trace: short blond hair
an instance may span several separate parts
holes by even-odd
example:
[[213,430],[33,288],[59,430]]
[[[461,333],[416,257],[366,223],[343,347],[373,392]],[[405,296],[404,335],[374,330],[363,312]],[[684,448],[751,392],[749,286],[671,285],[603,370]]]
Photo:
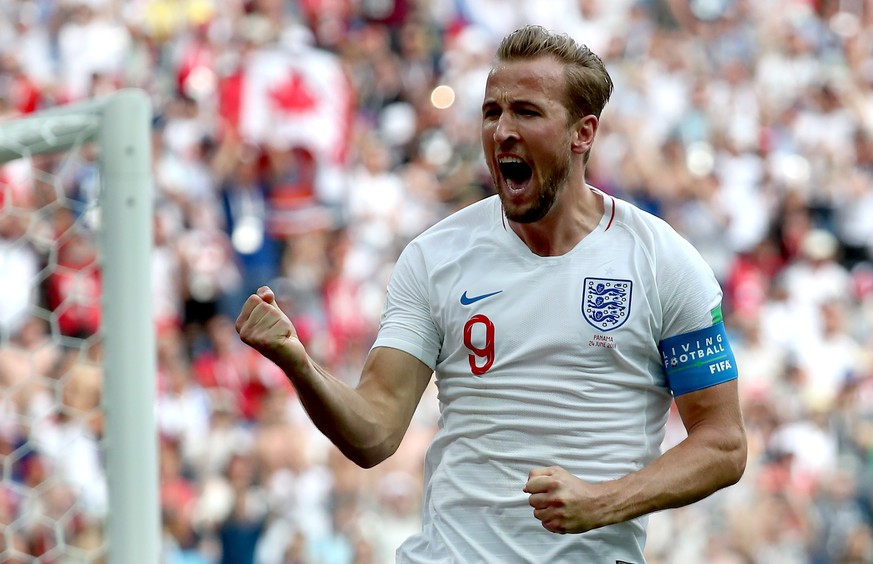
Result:
[[587,115],[594,115],[599,118],[613,91],[613,82],[601,59],[585,45],[577,42],[567,34],[552,33],[540,25],[527,25],[505,36],[497,49],[496,57],[498,61],[507,61],[532,59],[543,56],[553,56],[565,65],[566,89],[565,102],[571,122]]

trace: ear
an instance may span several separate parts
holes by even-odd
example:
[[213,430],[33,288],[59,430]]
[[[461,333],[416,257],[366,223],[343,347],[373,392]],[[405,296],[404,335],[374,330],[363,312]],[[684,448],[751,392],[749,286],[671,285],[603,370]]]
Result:
[[575,122],[574,127],[573,139],[571,144],[571,148],[574,153],[581,154],[587,153],[593,143],[599,125],[599,121],[596,116],[589,114],[581,118]]

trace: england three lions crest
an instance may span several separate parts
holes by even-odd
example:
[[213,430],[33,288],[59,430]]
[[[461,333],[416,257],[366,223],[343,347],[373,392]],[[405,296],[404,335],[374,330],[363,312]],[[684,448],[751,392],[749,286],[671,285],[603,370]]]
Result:
[[597,278],[584,278],[581,310],[587,322],[601,331],[610,331],[619,327],[625,323],[630,313],[632,292],[632,281],[628,280]]

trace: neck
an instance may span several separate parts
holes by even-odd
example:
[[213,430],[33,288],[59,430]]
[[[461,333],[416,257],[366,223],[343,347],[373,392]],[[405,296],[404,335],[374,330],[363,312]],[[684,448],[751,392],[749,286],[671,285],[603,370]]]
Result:
[[567,186],[562,190],[551,209],[541,220],[531,223],[520,223],[509,221],[510,227],[528,247],[537,256],[561,256],[573,249],[581,240],[595,229],[601,220],[604,212],[604,199],[583,181],[580,185]]

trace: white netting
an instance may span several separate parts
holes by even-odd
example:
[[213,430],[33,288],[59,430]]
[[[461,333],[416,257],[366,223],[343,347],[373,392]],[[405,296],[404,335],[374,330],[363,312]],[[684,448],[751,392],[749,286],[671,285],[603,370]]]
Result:
[[101,272],[96,227],[99,180],[96,144],[88,143],[99,119],[92,115],[74,115],[52,120],[7,122],[0,125],[0,160],[10,161],[0,166],[0,392],[0,562],[54,563],[103,561],[106,550],[104,526],[108,505],[106,477],[102,460],[103,415],[100,408],[102,383]]

